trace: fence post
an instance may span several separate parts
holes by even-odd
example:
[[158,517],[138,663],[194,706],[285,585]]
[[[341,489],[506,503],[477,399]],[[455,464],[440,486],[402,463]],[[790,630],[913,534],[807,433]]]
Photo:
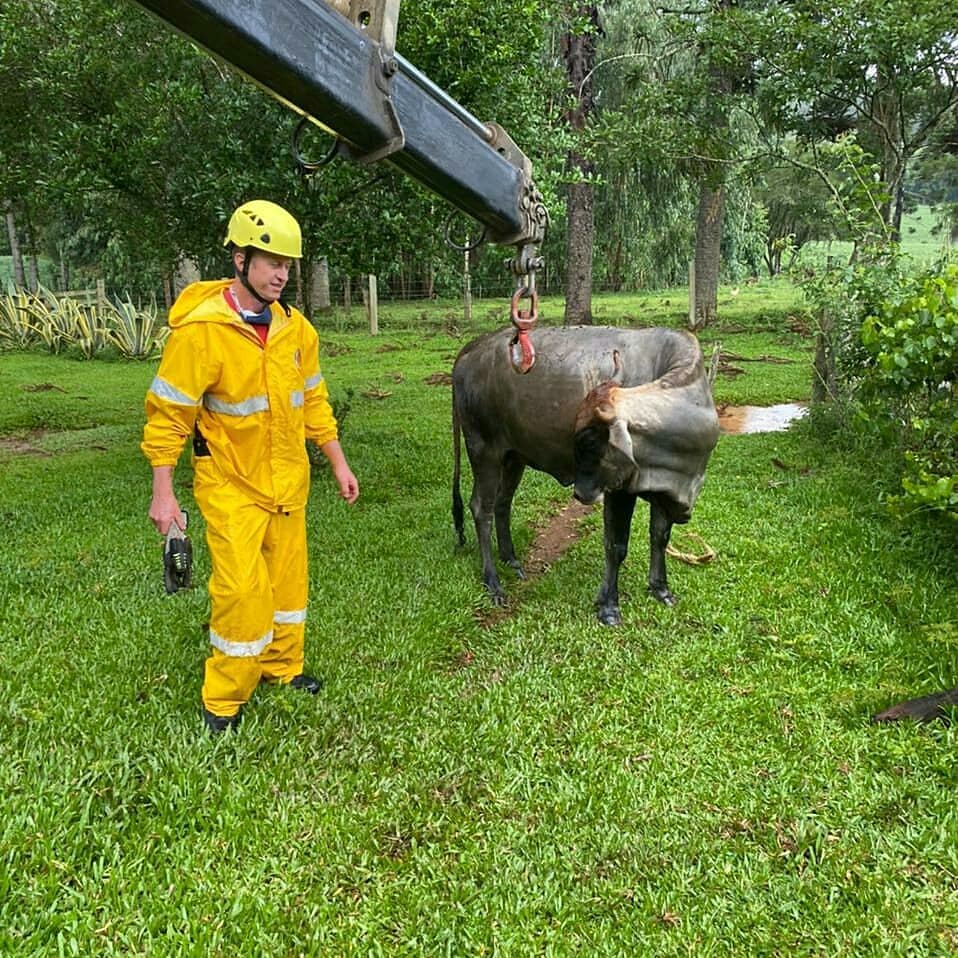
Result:
[[468,324],[472,318],[472,298],[471,283],[470,260],[470,254],[467,249],[464,254],[464,322]]
[[834,348],[834,321],[830,312],[826,309],[819,315],[819,326],[816,332],[816,349],[813,363],[812,406],[837,399],[837,378]]
[[368,279],[368,288],[367,309],[369,318],[370,334],[374,336],[378,335],[378,296],[377,279],[375,274],[369,274]]
[[96,282],[96,303],[98,310],[103,310],[107,304],[107,300],[105,286],[105,280],[99,277]]

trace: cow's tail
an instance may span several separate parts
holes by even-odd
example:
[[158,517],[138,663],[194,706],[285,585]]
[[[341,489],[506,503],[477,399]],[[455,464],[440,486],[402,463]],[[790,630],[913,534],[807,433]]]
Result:
[[464,509],[460,489],[461,461],[461,427],[456,400],[455,383],[452,387],[452,421],[453,443],[454,466],[452,488],[452,513],[454,525],[460,547],[465,544],[464,527]]

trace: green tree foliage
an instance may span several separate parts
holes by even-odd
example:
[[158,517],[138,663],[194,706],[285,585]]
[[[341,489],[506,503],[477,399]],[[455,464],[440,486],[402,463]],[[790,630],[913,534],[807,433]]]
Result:
[[786,3],[771,3],[743,10],[740,29],[725,36],[727,56],[749,59],[753,64],[757,108],[765,128],[796,133],[813,150],[816,144],[857,129],[859,144],[875,159],[884,188],[882,217],[896,237],[900,229],[907,165],[958,105],[958,2],[951,0],[848,0],[839,5],[813,0]]
[[[9,0],[0,9],[0,83],[5,99],[0,121],[0,197],[15,202],[51,257],[67,261],[74,272],[105,275],[110,287],[142,295],[156,291],[184,258],[199,263],[204,273],[217,273],[226,266],[219,240],[230,210],[245,198],[258,195],[291,206],[304,223],[308,252],[330,254],[337,267],[352,273],[375,270],[389,278],[413,252],[432,274],[442,269],[441,225],[448,212],[434,196],[394,175],[335,163],[310,184],[297,175],[289,145],[298,117],[224,64],[219,63],[130,1],[119,4],[101,0]],[[402,8],[398,49],[483,119],[498,119],[534,158],[547,142],[540,52],[544,5],[470,2],[456,5],[420,4]]]
[[[765,207],[767,219],[763,256],[764,264],[769,276],[775,276],[790,268],[796,255],[806,243],[830,239],[840,232],[832,205],[832,196],[823,181],[800,166],[786,162],[766,169],[757,192],[757,198]],[[787,155],[801,157],[805,154],[797,144],[786,144]],[[806,156],[803,162],[806,166],[811,158]]]
[[820,321],[818,375],[826,380],[818,393],[827,395],[839,411],[852,413],[844,421],[841,432],[854,434],[862,429],[880,444],[887,465],[897,457],[902,491],[888,500],[899,515],[932,510],[958,520],[958,300],[958,261],[916,269],[889,237],[890,231],[876,235],[874,226],[885,192],[875,164],[862,149],[846,138],[833,146],[837,169],[846,174],[833,199],[857,245],[857,253],[850,263],[832,266],[804,281],[806,293]]

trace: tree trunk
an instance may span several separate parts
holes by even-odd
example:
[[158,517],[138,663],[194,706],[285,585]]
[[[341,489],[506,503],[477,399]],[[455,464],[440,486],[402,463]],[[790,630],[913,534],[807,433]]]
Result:
[[720,249],[724,200],[724,185],[713,188],[704,181],[700,188],[696,230],[694,322],[692,326],[693,331],[705,328],[717,318],[717,301],[720,267]]
[[[882,164],[881,175],[888,194],[880,210],[894,242],[900,241],[905,169],[901,108],[893,88],[890,84],[888,89],[877,97],[876,108],[876,119],[882,147]],[[880,70],[878,79],[880,87],[885,78]]]
[[[594,196],[590,178],[594,170],[593,164],[573,147],[567,155],[567,166],[572,178],[567,191],[567,228],[566,303],[564,321],[566,325],[592,324],[591,300],[594,233]],[[586,28],[569,29],[561,38],[561,50],[565,63],[571,106],[566,112],[565,118],[575,138],[583,132],[594,109],[593,88],[591,78],[596,62],[596,44],[600,29],[597,5],[576,0],[566,9],[570,23],[589,24]]]
[[593,190],[590,183],[573,183],[568,186],[567,208],[568,212],[567,236],[566,292],[565,325],[591,325],[593,321],[591,310],[593,246],[594,237]]
[[27,282],[28,288],[33,292],[38,291],[40,285],[38,256],[32,250],[26,257]]
[[70,271],[66,256],[63,248],[61,245],[58,249],[59,269],[59,287],[61,291],[66,291],[70,289]]
[[328,313],[331,307],[330,294],[328,261],[327,257],[323,256],[315,260],[312,265],[311,301],[310,305],[311,313]]
[[13,276],[14,285],[20,288],[25,288],[25,278],[23,261],[16,224],[16,219],[12,204],[7,204],[6,209],[6,223],[12,260]]
[[196,260],[187,256],[182,256],[177,263],[173,279],[174,287],[174,294],[179,295],[187,286],[200,280],[200,273],[199,266]]

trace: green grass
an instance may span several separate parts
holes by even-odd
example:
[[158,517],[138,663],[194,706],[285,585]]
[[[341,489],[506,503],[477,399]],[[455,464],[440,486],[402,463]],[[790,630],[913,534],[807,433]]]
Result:
[[[948,230],[940,228],[940,215],[929,206],[919,206],[904,214],[902,220],[901,250],[920,267],[936,262],[949,250]],[[853,250],[853,243],[844,241],[812,242],[803,247],[797,260],[797,267],[819,269],[823,267],[830,256],[838,264],[847,264]]]
[[[956,684],[958,562],[953,540],[898,526],[881,510],[875,465],[855,454],[819,447],[808,430],[720,439],[691,527],[719,552],[709,567],[669,563],[679,606],[669,610],[644,596],[647,544],[641,507],[623,577],[623,627],[602,628],[591,609],[602,565],[600,514],[586,517],[583,537],[543,575],[522,585],[506,573],[512,615],[486,628],[475,535],[456,553],[449,512],[449,389],[426,383],[491,316],[464,331],[441,305],[411,319],[386,311],[378,340],[343,322],[324,331],[324,369],[337,397],[354,390],[342,437],[363,492],[352,509],[337,499],[328,473],[316,473],[309,514],[313,580],[306,663],[328,681],[318,700],[267,688],[255,694],[239,733],[214,740],[202,734],[198,706],[207,602],[204,588],[169,598],[162,593],[159,540],[146,521],[150,474],[138,451],[143,396],[154,366],[7,354],[0,359],[0,436],[28,436],[44,455],[0,451],[0,636],[0,955],[809,955],[947,955],[958,949],[958,824],[954,726],[870,726],[869,715],[893,701]],[[794,357],[794,364],[743,363],[745,374],[716,383],[719,401],[806,399],[810,342],[783,326],[798,307],[777,287],[759,292],[709,336],[737,355]],[[547,477],[529,475],[517,495],[515,529],[520,554],[529,548],[534,528],[569,497]],[[600,299],[603,322],[623,322],[645,303]],[[209,573],[196,511],[197,580]],[[670,321],[662,294],[645,310],[650,321]],[[186,462],[177,477],[184,504],[191,505]],[[26,391],[43,382],[65,390]]]

